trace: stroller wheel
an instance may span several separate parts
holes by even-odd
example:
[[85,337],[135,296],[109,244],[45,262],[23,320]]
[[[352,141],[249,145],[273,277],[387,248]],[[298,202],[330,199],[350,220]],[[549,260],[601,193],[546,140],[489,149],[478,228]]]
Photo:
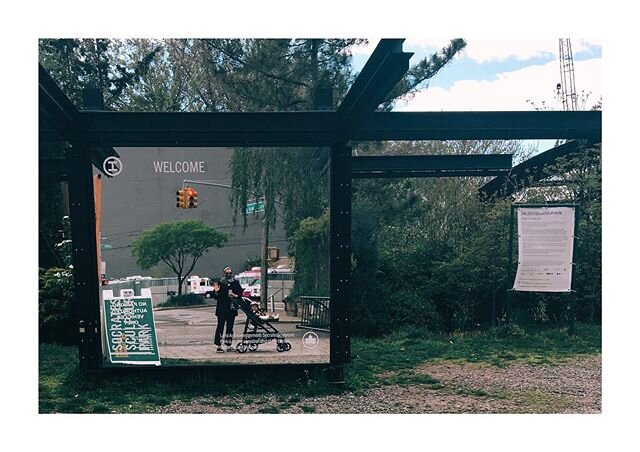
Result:
[[286,347],[285,343],[278,343],[276,348],[278,352],[282,352],[286,351]]
[[238,353],[244,353],[247,351],[248,347],[247,343],[241,342],[237,345],[236,349]]
[[287,342],[287,343],[282,344],[285,346],[285,351],[289,351],[291,348],[291,344]]
[[258,348],[258,344],[254,342],[255,343],[251,343],[248,348],[250,352],[256,351]]

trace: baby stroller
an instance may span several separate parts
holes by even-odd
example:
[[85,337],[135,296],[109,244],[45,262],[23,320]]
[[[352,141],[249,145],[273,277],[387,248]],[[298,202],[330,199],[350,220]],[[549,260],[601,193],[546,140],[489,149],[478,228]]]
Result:
[[256,351],[259,345],[275,339],[277,343],[276,348],[279,353],[291,350],[291,344],[287,342],[283,334],[278,331],[269,321],[262,318],[257,311],[257,303],[243,297],[233,302],[247,315],[241,342],[237,343],[236,350],[240,353],[244,353],[247,351]]

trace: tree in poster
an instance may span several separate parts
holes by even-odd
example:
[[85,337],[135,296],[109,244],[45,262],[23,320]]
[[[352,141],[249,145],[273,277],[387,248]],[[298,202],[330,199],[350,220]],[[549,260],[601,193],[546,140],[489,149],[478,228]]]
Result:
[[151,229],[144,231],[133,243],[133,255],[137,257],[137,264],[144,269],[148,269],[161,262],[165,263],[178,277],[178,295],[182,294],[182,284],[193,270],[198,260],[212,247],[221,248],[227,241],[227,236],[199,220],[182,220],[173,222],[163,223]]

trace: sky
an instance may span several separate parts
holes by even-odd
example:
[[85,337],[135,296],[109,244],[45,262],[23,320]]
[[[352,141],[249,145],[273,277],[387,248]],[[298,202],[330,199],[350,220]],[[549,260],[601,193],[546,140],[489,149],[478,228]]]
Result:
[[[516,39],[507,40],[465,39],[467,46],[460,52],[411,98],[397,102],[393,111],[523,111],[538,109],[563,110],[562,102],[555,89],[560,80],[559,39],[530,40]],[[598,40],[569,37],[574,61],[575,88],[581,110],[589,109],[602,97],[602,44]],[[413,37],[405,40],[402,50],[415,53],[410,61],[411,65],[439,51],[449,43],[450,39],[434,39]],[[354,69],[360,71],[379,41],[379,38],[368,38],[368,43],[352,48]],[[554,146],[556,140],[522,140],[523,146],[532,149],[534,154],[550,149]]]
[[[469,39],[465,48],[430,80],[428,85],[407,102],[398,102],[395,111],[456,111],[533,110],[535,106],[559,110],[563,108],[556,93],[556,85],[560,80],[559,39],[535,40],[487,40]],[[574,70],[577,95],[587,94],[586,102],[581,105],[582,109],[589,109],[602,95],[601,79],[602,45],[599,41],[570,37],[574,62]],[[407,38],[402,49],[415,54],[411,59],[412,65],[443,48],[450,40]],[[360,69],[380,39],[371,38],[369,44],[353,48],[353,66]]]

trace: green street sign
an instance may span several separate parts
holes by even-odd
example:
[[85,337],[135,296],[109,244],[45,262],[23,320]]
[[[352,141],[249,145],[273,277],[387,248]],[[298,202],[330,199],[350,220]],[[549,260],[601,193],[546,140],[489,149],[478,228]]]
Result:
[[103,303],[105,326],[104,331],[109,361],[113,364],[154,365],[160,366],[160,359],[153,315],[153,307],[151,298],[146,296],[138,297],[133,296],[129,298],[125,297],[104,298]]
[[245,213],[248,214],[265,211],[264,210],[264,202],[262,201],[257,201],[259,202],[255,202],[247,203],[245,210]]
[[112,245],[110,244],[101,244],[101,249],[112,249]]

